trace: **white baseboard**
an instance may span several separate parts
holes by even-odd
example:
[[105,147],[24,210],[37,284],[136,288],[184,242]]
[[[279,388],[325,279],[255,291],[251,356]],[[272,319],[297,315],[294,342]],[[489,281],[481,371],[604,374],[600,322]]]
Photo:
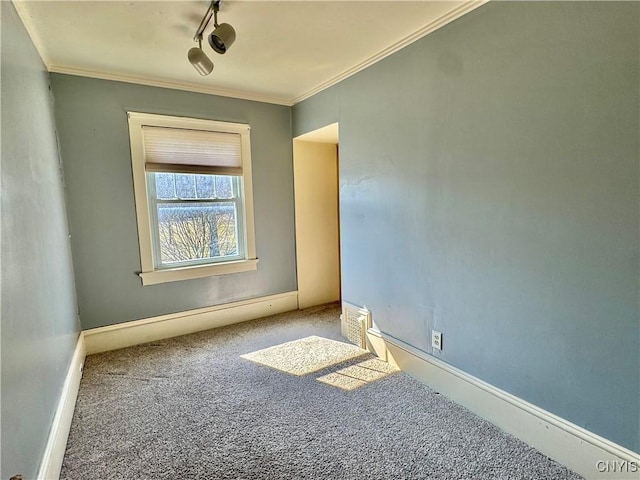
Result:
[[367,335],[369,349],[383,359],[393,364],[481,417],[486,419],[503,430],[513,435],[587,479],[638,479],[640,475],[640,455],[568,421],[495,387],[397,339],[370,328]]
[[298,309],[298,296],[297,291],[280,294],[182,312],[92,329],[83,332],[87,355],[118,349],[219,327],[233,324]]
[[41,480],[53,480],[59,478],[76,402],[86,354],[82,333],[80,334],[65,380],[62,391],[54,417],[39,470],[36,479]]

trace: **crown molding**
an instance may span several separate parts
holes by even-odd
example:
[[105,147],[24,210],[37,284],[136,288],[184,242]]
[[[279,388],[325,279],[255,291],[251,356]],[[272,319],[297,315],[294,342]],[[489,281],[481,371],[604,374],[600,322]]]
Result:
[[476,9],[489,2],[489,0],[470,0],[443,15],[392,45],[351,68],[346,70],[340,74],[318,85],[300,96],[294,98],[291,102],[294,105],[330,87],[355,74],[391,55],[405,47],[466,14]]
[[45,54],[45,50],[41,39],[37,34],[37,30],[34,25],[32,19],[25,6],[27,0],[11,0],[11,1],[31,40],[37,52],[45,66],[48,70],[49,63],[48,58]]
[[176,81],[165,80],[151,77],[129,75],[105,72],[96,70],[84,69],[61,65],[48,65],[49,72],[116,81],[158,87],[201,93],[240,99],[267,103],[288,106],[292,106],[291,100],[280,97],[276,97],[243,91],[220,88],[193,83]]

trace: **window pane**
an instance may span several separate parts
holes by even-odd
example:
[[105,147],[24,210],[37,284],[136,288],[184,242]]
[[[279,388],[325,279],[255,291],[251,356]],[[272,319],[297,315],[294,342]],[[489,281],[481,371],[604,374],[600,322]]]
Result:
[[161,264],[168,264],[177,262],[196,261],[200,259],[222,259],[226,257],[238,255],[238,238],[235,203],[231,202],[205,203],[193,204],[185,203],[161,204],[157,205],[159,243],[160,247]]
[[215,178],[216,194],[217,198],[227,199],[228,198],[233,198],[232,177],[230,176],[216,176]]
[[155,175],[156,198],[160,200],[185,199],[228,199],[235,198],[233,185],[235,176],[197,174],[152,173],[150,173],[152,179]]
[[157,199],[176,199],[175,190],[175,183],[174,174],[168,173],[155,173],[156,195]]
[[215,198],[214,188],[214,184],[215,176],[211,175],[196,175],[196,182],[197,198],[202,199],[210,199]]
[[181,199],[196,199],[196,188],[195,175],[191,174],[175,174],[175,178],[176,188],[177,197]]

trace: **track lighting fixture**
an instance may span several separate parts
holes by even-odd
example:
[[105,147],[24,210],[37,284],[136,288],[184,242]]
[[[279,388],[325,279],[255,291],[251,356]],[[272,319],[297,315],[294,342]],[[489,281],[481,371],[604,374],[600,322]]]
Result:
[[210,74],[214,68],[214,64],[206,55],[202,49],[202,42],[203,34],[213,15],[215,30],[208,36],[209,43],[212,49],[219,54],[224,54],[234,42],[236,37],[235,29],[228,23],[218,24],[217,15],[220,5],[220,0],[214,0],[210,4],[198,28],[194,37],[194,41],[197,41],[199,46],[191,48],[188,53],[188,57],[189,61],[200,74],[204,76]]
[[209,37],[209,43],[213,50],[220,54],[224,54],[228,50],[235,40],[236,36],[235,29],[228,23],[218,24],[217,18],[217,14],[219,10],[219,2],[214,3],[214,24],[215,28]]
[[189,62],[193,65],[200,75],[205,76],[211,73],[214,67],[213,63],[206,55],[202,49],[202,36],[198,37],[199,47],[194,47],[189,50],[188,55]]

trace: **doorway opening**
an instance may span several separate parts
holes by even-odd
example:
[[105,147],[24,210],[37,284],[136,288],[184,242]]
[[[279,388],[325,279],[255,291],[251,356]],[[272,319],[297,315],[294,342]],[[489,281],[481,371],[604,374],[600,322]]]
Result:
[[339,214],[339,145],[338,122],[294,138],[293,143],[296,255],[299,308],[301,309],[341,300],[340,247]]

